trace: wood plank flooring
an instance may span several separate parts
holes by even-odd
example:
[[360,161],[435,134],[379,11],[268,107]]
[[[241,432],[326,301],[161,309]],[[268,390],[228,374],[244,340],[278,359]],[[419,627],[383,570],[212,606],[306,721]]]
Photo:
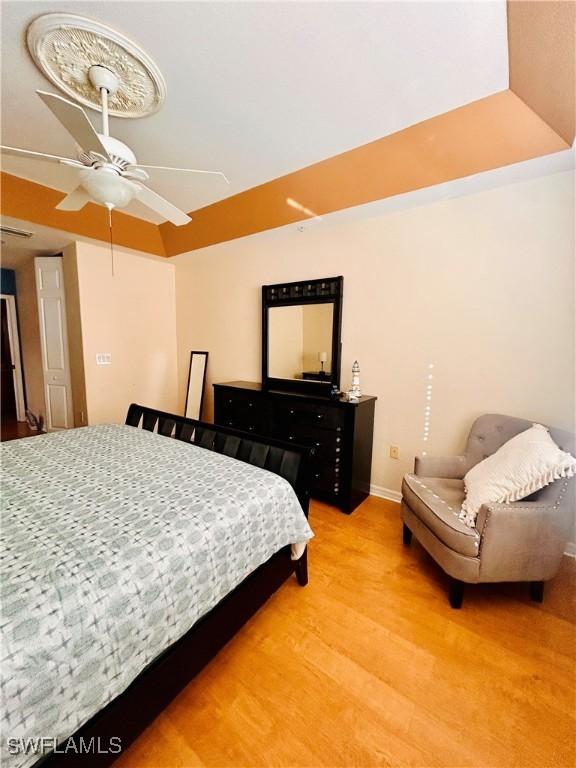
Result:
[[316,537],[310,546],[310,584],[301,589],[293,579],[286,583],[204,671],[182,693],[115,764],[118,768],[163,768],[249,766],[388,766],[514,768],[573,768],[576,764],[575,680],[576,664],[576,562],[566,557],[559,576],[547,586],[543,605],[529,601],[527,584],[468,586],[461,612],[448,607],[446,578],[415,541],[409,549],[402,548],[398,505],[371,497],[350,516],[314,501],[310,518]]
[[42,434],[35,430],[31,430],[27,423],[28,422],[20,422],[13,418],[2,418],[0,421],[0,442],[34,436]]

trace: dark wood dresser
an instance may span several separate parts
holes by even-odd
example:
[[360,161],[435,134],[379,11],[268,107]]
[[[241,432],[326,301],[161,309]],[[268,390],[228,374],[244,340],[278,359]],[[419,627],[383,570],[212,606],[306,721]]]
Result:
[[260,383],[237,381],[214,385],[215,411],[215,423],[315,448],[311,495],[336,506],[348,514],[369,495],[370,487],[375,397],[363,396],[357,403],[349,402],[343,397],[327,398],[263,389]]

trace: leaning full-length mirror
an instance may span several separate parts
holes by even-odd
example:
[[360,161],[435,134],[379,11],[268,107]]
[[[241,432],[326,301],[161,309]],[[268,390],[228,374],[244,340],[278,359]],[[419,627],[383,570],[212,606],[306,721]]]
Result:
[[185,408],[185,417],[197,420],[201,419],[204,394],[208,352],[191,351],[189,371],[187,392]]

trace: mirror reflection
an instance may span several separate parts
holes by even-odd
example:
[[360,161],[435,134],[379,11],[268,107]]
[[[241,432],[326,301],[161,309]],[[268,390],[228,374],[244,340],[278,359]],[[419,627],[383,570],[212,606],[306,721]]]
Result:
[[268,375],[273,378],[292,379],[304,379],[312,381],[330,381],[332,365],[332,346],[333,312],[334,307],[332,303],[311,304],[270,307],[268,317]]
[[188,384],[185,408],[185,417],[196,420],[201,419],[204,394],[208,352],[191,352],[188,380]]

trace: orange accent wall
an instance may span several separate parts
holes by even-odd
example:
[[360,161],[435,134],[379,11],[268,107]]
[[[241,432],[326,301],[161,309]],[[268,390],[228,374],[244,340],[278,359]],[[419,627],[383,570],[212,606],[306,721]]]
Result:
[[[116,244],[145,252],[168,257],[306,219],[308,210],[321,215],[460,178],[566,149],[570,146],[541,118],[516,95],[507,90],[435,117],[380,139],[253,188],[193,212],[193,222],[179,228],[167,222],[159,226],[120,212],[114,214],[114,239]],[[89,204],[80,213],[54,210],[64,193],[8,174],[2,174],[2,214],[103,241],[109,238],[107,212],[100,206]],[[287,199],[295,201],[304,211],[289,205]]]
[[508,28],[510,88],[570,144],[574,141],[576,130],[576,3],[572,0],[568,1],[508,0]]
[[160,227],[167,255],[171,256],[305,219],[307,215],[286,203],[288,198],[320,215],[449,181],[568,148],[568,144],[511,91],[503,91],[274,180],[193,212],[193,222],[180,228],[165,222]]
[[[56,210],[55,206],[64,198],[65,193],[4,172],[1,175],[1,197],[0,212],[4,215],[103,241],[109,242],[108,212],[104,207],[90,203],[79,212],[68,212]],[[115,244],[159,256],[165,256],[166,252],[158,226],[154,224],[118,211],[113,213],[113,235]]]

